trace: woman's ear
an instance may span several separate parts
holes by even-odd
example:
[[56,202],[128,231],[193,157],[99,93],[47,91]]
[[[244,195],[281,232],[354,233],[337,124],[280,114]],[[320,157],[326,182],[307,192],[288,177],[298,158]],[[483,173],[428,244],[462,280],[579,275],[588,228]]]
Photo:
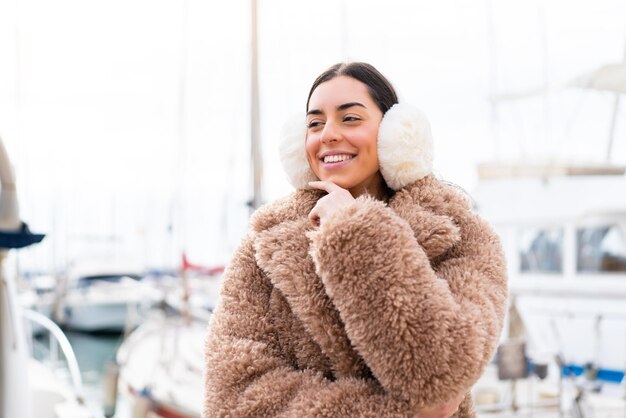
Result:
[[433,153],[433,140],[429,123],[424,113],[418,109],[406,104],[395,104],[385,114],[380,125],[378,135],[378,154],[380,170],[385,181],[390,188],[396,191],[426,176],[432,172]]
[[308,188],[308,182],[312,181],[319,180],[311,169],[307,159],[305,141],[306,143],[306,120],[305,116],[301,114],[297,114],[288,119],[281,130],[279,147],[280,159],[290,184],[297,189],[303,189]]

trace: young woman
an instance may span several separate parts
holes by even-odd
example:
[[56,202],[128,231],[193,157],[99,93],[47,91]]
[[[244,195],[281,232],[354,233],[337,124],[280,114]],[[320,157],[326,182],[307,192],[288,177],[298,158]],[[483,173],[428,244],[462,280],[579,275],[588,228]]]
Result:
[[507,295],[504,259],[498,237],[472,210],[463,193],[432,176],[432,141],[428,122],[418,110],[399,103],[391,85],[375,68],[363,62],[333,65],[314,82],[307,101],[306,114],[284,131],[281,158],[291,182],[298,190],[286,198],[259,209],[252,217],[250,230],[226,272],[219,306],[213,317],[206,345],[204,417],[441,417],[473,415],[469,391],[493,355],[503,321]]

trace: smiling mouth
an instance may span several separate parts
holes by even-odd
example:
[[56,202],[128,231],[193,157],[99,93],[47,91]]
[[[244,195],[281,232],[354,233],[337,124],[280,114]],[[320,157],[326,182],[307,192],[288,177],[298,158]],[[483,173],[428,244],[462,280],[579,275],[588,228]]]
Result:
[[343,154],[339,154],[335,155],[328,155],[320,159],[325,163],[337,163],[349,160],[355,157],[355,155]]

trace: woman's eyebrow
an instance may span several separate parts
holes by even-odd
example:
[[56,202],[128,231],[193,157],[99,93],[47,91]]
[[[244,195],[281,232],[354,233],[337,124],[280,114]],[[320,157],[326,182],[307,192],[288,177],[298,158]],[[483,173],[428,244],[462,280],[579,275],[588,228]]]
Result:
[[[337,106],[336,110],[338,111],[342,111],[347,109],[351,107],[358,106],[367,109],[367,107],[361,103],[357,102],[348,102]],[[312,109],[307,112],[306,116],[313,115],[322,115],[323,113],[321,110],[317,109]]]
[[[367,108],[366,106],[361,103],[357,102],[348,102],[337,106],[336,110],[338,111],[342,111],[354,106],[358,106],[360,107]],[[313,115],[322,115],[323,113],[321,110],[317,109],[312,109],[307,112],[306,116]]]
[[355,106],[366,108],[366,106],[361,103],[357,102],[349,102],[338,106],[336,110],[341,111],[349,108]]

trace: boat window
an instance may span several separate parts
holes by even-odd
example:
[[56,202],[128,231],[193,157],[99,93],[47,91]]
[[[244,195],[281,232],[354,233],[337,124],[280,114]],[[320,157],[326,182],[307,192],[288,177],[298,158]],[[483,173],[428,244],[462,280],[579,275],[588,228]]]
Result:
[[531,228],[520,231],[520,268],[522,272],[547,273],[558,273],[562,272],[562,264],[563,230],[560,228],[542,229],[538,228]]
[[577,230],[577,270],[580,272],[626,272],[626,238],[624,233],[624,229],[617,224],[612,225],[598,226],[581,228]]

